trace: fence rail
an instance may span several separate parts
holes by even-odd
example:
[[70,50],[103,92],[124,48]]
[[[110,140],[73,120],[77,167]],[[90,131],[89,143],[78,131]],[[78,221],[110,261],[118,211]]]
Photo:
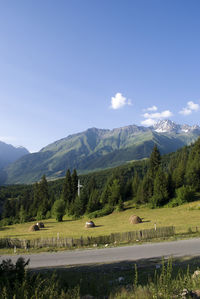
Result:
[[172,225],[168,227],[158,227],[155,229],[147,229],[138,231],[134,231],[118,233],[113,233],[109,235],[94,237],[82,237],[78,239],[65,237],[40,238],[31,240],[18,239],[10,238],[0,238],[0,248],[25,248],[23,249],[31,248],[54,247],[62,247],[69,248],[77,247],[90,246],[95,244],[99,245],[110,244],[123,243],[127,243],[136,241],[153,239],[154,238],[167,237],[171,236],[175,234],[175,229]]

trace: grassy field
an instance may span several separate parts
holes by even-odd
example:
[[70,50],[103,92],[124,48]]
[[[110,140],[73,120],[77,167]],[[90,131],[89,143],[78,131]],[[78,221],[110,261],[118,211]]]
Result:
[[[89,218],[84,218],[77,220],[73,220],[69,218],[64,218],[64,221],[59,223],[52,219],[44,220],[45,228],[35,232],[29,232],[29,228],[33,223],[18,224],[1,228],[0,229],[0,237],[5,238],[7,237],[12,238],[27,239],[40,238],[57,237],[58,232],[60,237],[68,237],[79,238],[79,237],[107,235],[112,233],[153,228],[156,222],[157,227],[162,226],[175,226],[176,233],[182,233],[187,232],[191,228],[194,230],[199,227],[200,232],[200,201],[196,201],[196,202],[185,204],[181,206],[173,208],[169,208],[151,209],[144,207],[138,209],[134,208],[129,204],[126,205],[126,210],[122,212],[115,212],[110,215],[100,218],[93,219],[96,226],[95,228],[85,228],[85,223]],[[135,214],[142,218],[143,223],[133,225],[129,223],[129,217],[134,214]]]

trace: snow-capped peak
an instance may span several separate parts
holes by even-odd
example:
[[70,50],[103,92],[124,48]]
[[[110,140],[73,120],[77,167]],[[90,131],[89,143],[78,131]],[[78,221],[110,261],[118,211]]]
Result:
[[162,121],[158,121],[153,127],[153,130],[160,133],[172,132],[177,133],[188,133],[195,130],[200,130],[200,127],[197,125],[190,126],[186,124],[182,125],[177,124],[174,122],[170,120],[160,120]]
[[162,133],[166,132],[170,132],[175,131],[176,133],[178,129],[179,131],[179,125],[175,124],[173,121],[169,120],[161,120],[157,122],[153,127],[156,132]]

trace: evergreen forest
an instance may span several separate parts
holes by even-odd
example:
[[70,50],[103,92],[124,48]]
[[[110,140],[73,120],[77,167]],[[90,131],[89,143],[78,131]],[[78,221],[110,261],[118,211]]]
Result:
[[[52,218],[62,221],[64,215],[70,215],[76,220],[86,213],[91,218],[100,217],[112,213],[114,210],[123,211],[124,207],[124,202],[131,200],[136,206],[147,205],[152,208],[156,208],[168,205],[172,207],[187,202],[195,200],[197,192],[200,191],[200,138],[193,144],[185,147],[173,153],[161,156],[157,146],[155,145],[149,159],[140,160],[136,162],[128,163],[118,167],[101,171],[78,176],[76,169],[72,171],[68,169],[66,172],[65,178],[47,182],[45,174],[42,177],[40,181],[30,185],[12,185],[0,187],[0,210],[1,218],[0,222],[1,226],[10,225],[16,223]],[[78,177],[82,185],[80,195],[78,196]]]

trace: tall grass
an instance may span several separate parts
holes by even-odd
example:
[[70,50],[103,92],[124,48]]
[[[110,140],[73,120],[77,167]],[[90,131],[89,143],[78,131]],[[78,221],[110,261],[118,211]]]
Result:
[[154,299],[152,298],[160,299],[183,298],[200,298],[196,295],[196,291],[200,289],[200,278],[198,277],[194,278],[191,274],[189,270],[189,265],[186,272],[184,272],[180,269],[177,274],[173,273],[172,259],[169,259],[166,264],[164,260],[162,262],[162,267],[159,272],[155,271],[154,277],[152,280],[151,277],[146,285],[138,285],[138,275],[136,267],[135,270],[135,277],[132,289],[128,291],[126,287],[122,288],[115,292],[111,292],[109,299],[121,299],[125,298],[138,299]]
[[125,280],[122,285],[113,275],[112,280],[108,280],[108,276],[104,273],[99,274],[92,271],[84,273],[82,277],[77,279],[78,273],[75,271],[66,278],[64,273],[52,273],[54,274],[47,273],[35,274],[25,271],[25,266],[28,264],[23,259],[19,259],[14,266],[10,260],[4,261],[0,264],[0,298],[5,299],[60,299],[77,299],[86,294],[91,294],[96,298],[123,299],[127,298],[138,299],[150,299],[155,298],[160,299],[183,298],[183,290],[186,295],[187,293],[187,298],[199,298],[194,296],[195,291],[200,289],[200,280],[199,276],[195,277],[192,276],[188,267],[186,271],[179,270],[178,273],[174,271],[171,258],[166,263],[163,259],[161,267],[159,270],[155,271],[154,275],[146,281],[148,282],[140,281],[140,270],[135,266],[128,283]]

